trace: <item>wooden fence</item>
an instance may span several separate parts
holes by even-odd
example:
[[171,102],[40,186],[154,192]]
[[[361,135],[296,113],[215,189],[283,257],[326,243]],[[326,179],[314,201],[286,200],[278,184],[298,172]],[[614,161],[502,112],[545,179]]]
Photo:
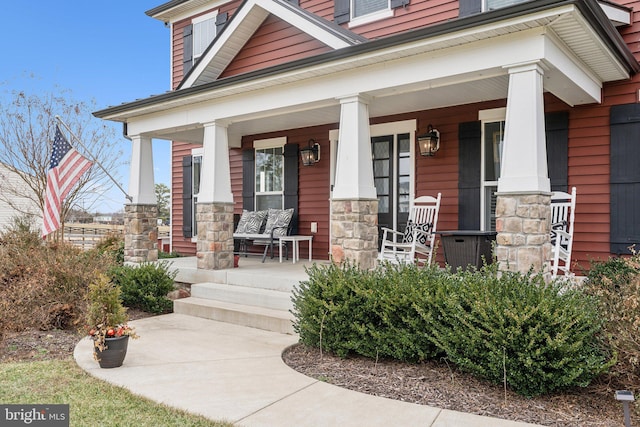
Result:
[[[108,225],[91,223],[93,224],[68,224],[64,226],[64,240],[84,249],[89,249],[93,248],[106,236],[110,234],[123,234],[123,225]],[[158,248],[161,249],[161,245],[164,240],[168,241],[169,235],[169,226],[162,226],[158,228]]]

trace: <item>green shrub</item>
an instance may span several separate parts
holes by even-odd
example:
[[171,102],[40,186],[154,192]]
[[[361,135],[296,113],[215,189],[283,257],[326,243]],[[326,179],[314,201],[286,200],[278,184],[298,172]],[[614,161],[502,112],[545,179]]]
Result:
[[584,386],[609,366],[597,336],[602,324],[594,299],[578,291],[562,291],[556,283],[546,284],[541,275],[506,273],[498,274],[496,267],[485,267],[479,271],[452,273],[432,267],[398,266],[387,265],[373,271],[363,271],[348,263],[341,266],[314,266],[308,270],[309,280],[302,283],[293,293],[294,328],[302,343],[331,351],[343,357],[351,353],[372,357],[390,357],[401,360],[417,361],[443,356],[465,370],[497,383],[505,382],[521,395],[532,396],[571,386]]
[[354,264],[346,263],[341,265],[319,266],[315,265],[308,270],[309,280],[301,283],[299,288],[293,291],[294,315],[294,329],[300,336],[301,342],[333,352],[343,357],[350,353],[379,358],[389,357],[405,361],[418,361],[433,357],[437,351],[426,337],[426,331],[420,322],[414,307],[414,301],[421,292],[421,284],[429,282],[420,278],[437,272],[431,268],[425,268],[421,274],[417,267],[400,268],[392,267],[370,271],[359,270]]
[[506,382],[515,391],[526,396],[534,396],[573,386],[586,386],[598,375],[608,368],[607,358],[599,345],[597,335],[603,325],[594,300],[579,291],[562,291],[562,287],[555,283],[547,284],[541,275],[504,272],[498,273],[495,267],[485,267],[479,271],[461,272],[442,281],[437,287],[438,297],[435,312],[421,312],[432,332],[433,343],[446,354],[447,358],[463,369],[496,383]]
[[132,308],[137,308],[150,313],[160,314],[172,311],[172,302],[166,295],[174,289],[174,280],[177,272],[170,272],[169,269],[170,264],[166,262],[159,262],[157,263],[143,263],[137,266],[130,266],[126,265],[113,268],[110,272],[110,276],[114,282],[120,286],[122,290],[122,299],[125,306]]
[[158,258],[160,259],[164,259],[177,258],[183,256],[178,253],[179,252],[173,251],[169,253],[168,253],[161,251],[159,251],[158,254]]
[[593,263],[584,285],[586,292],[596,297],[599,304],[600,316],[606,321],[602,338],[606,346],[610,348],[617,360],[616,365],[611,369],[608,382],[617,388],[640,389],[640,255],[635,253],[632,257],[622,258],[611,258],[604,262]]

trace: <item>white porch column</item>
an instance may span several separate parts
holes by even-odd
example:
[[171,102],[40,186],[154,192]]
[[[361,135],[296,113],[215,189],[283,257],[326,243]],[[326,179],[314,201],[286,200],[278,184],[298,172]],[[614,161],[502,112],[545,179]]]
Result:
[[233,267],[233,196],[231,188],[227,123],[223,121],[216,121],[204,124],[202,168],[196,215],[198,233],[197,238],[197,265],[199,269],[224,269]]
[[353,261],[363,269],[368,269],[375,266],[377,254],[377,226],[378,204],[377,195],[374,183],[369,124],[368,99],[361,94],[341,99],[341,111],[335,181],[331,204],[331,247],[332,259],[336,262],[347,260]]
[[550,255],[549,220],[550,184],[547,168],[543,91],[543,70],[538,63],[517,65],[509,69],[509,87],[507,103],[501,174],[498,183],[496,214],[496,229],[498,233],[496,241],[496,257],[501,270],[525,272],[532,268],[537,271],[544,269]]
[[333,199],[377,199],[376,189],[374,185],[369,124],[368,99],[360,95],[340,99],[341,109],[338,151],[336,169],[335,183],[333,193]]
[[233,195],[231,190],[230,167],[229,161],[228,126],[226,122],[218,121],[204,124],[203,152],[200,190],[198,198],[198,203],[212,203],[216,202],[225,203],[233,203]]
[[129,194],[132,198],[131,204],[151,204],[155,205],[157,203],[155,191],[152,145],[151,138],[145,137],[138,135],[131,136],[132,146],[131,164],[130,165]]
[[543,69],[535,63],[509,68],[509,82],[503,150],[501,175],[498,181],[498,192],[550,191],[550,182],[547,171],[546,144],[544,117],[543,84]]
[[132,142],[132,152],[130,168],[129,193],[132,199],[125,207],[124,228],[125,239],[124,252],[124,261],[137,263],[157,260],[158,255],[157,244],[158,229],[157,224],[157,202],[155,192],[152,147],[151,138],[135,135],[130,137]]

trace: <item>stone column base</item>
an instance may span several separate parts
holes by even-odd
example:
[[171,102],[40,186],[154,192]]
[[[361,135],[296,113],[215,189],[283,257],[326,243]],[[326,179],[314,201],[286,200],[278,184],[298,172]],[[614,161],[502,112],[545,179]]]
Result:
[[526,272],[533,267],[534,272],[546,271],[552,248],[550,242],[550,193],[498,193],[496,211],[496,229],[498,233],[496,240],[496,256],[500,270]]
[[378,233],[378,199],[372,200],[332,200],[331,229],[332,233],[331,252],[333,261],[339,263],[348,260],[355,262],[361,269],[370,269],[375,267],[378,253],[377,249]]
[[157,241],[158,237],[157,214],[157,205],[125,204],[124,225],[124,234],[125,238],[124,251],[124,262],[140,263],[150,261],[157,261],[158,255]]
[[233,214],[234,208],[233,203],[198,203],[196,215],[197,225],[197,269],[217,270],[233,268]]

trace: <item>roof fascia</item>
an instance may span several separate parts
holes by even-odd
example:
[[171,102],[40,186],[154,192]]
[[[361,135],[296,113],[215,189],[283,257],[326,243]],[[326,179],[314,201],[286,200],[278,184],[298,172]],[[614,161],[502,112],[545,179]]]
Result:
[[[184,78],[177,89],[187,88],[199,83],[203,72],[208,69],[221,52],[224,52],[224,57],[229,58],[214,71],[216,79],[228,64],[268,15],[272,14],[334,49],[339,49],[361,43],[364,39],[354,34],[348,38],[343,31],[338,31],[330,26],[327,22],[285,1],[279,0],[246,0],[240,6],[232,18],[207,48],[198,62]],[[238,47],[229,49],[230,44]],[[237,42],[239,38],[240,43],[230,43],[233,41]]]
[[447,35],[451,33],[502,21],[516,18],[565,6],[575,6],[610,50],[631,75],[640,72],[640,66],[629,50],[619,34],[608,20],[599,6],[594,0],[536,0],[511,7],[478,14],[415,30],[355,45],[349,47],[251,72],[234,76],[204,84],[166,93],[108,108],[95,112],[95,116],[101,118],[111,117],[138,109],[170,101],[175,101],[212,90],[249,82],[258,78],[266,78],[280,74],[344,59],[433,37]]
[[214,8],[222,4],[222,0],[217,2],[213,2],[210,0],[174,0],[152,9],[145,12],[146,15],[166,23],[175,22],[188,17],[196,13],[200,10],[204,10]]

